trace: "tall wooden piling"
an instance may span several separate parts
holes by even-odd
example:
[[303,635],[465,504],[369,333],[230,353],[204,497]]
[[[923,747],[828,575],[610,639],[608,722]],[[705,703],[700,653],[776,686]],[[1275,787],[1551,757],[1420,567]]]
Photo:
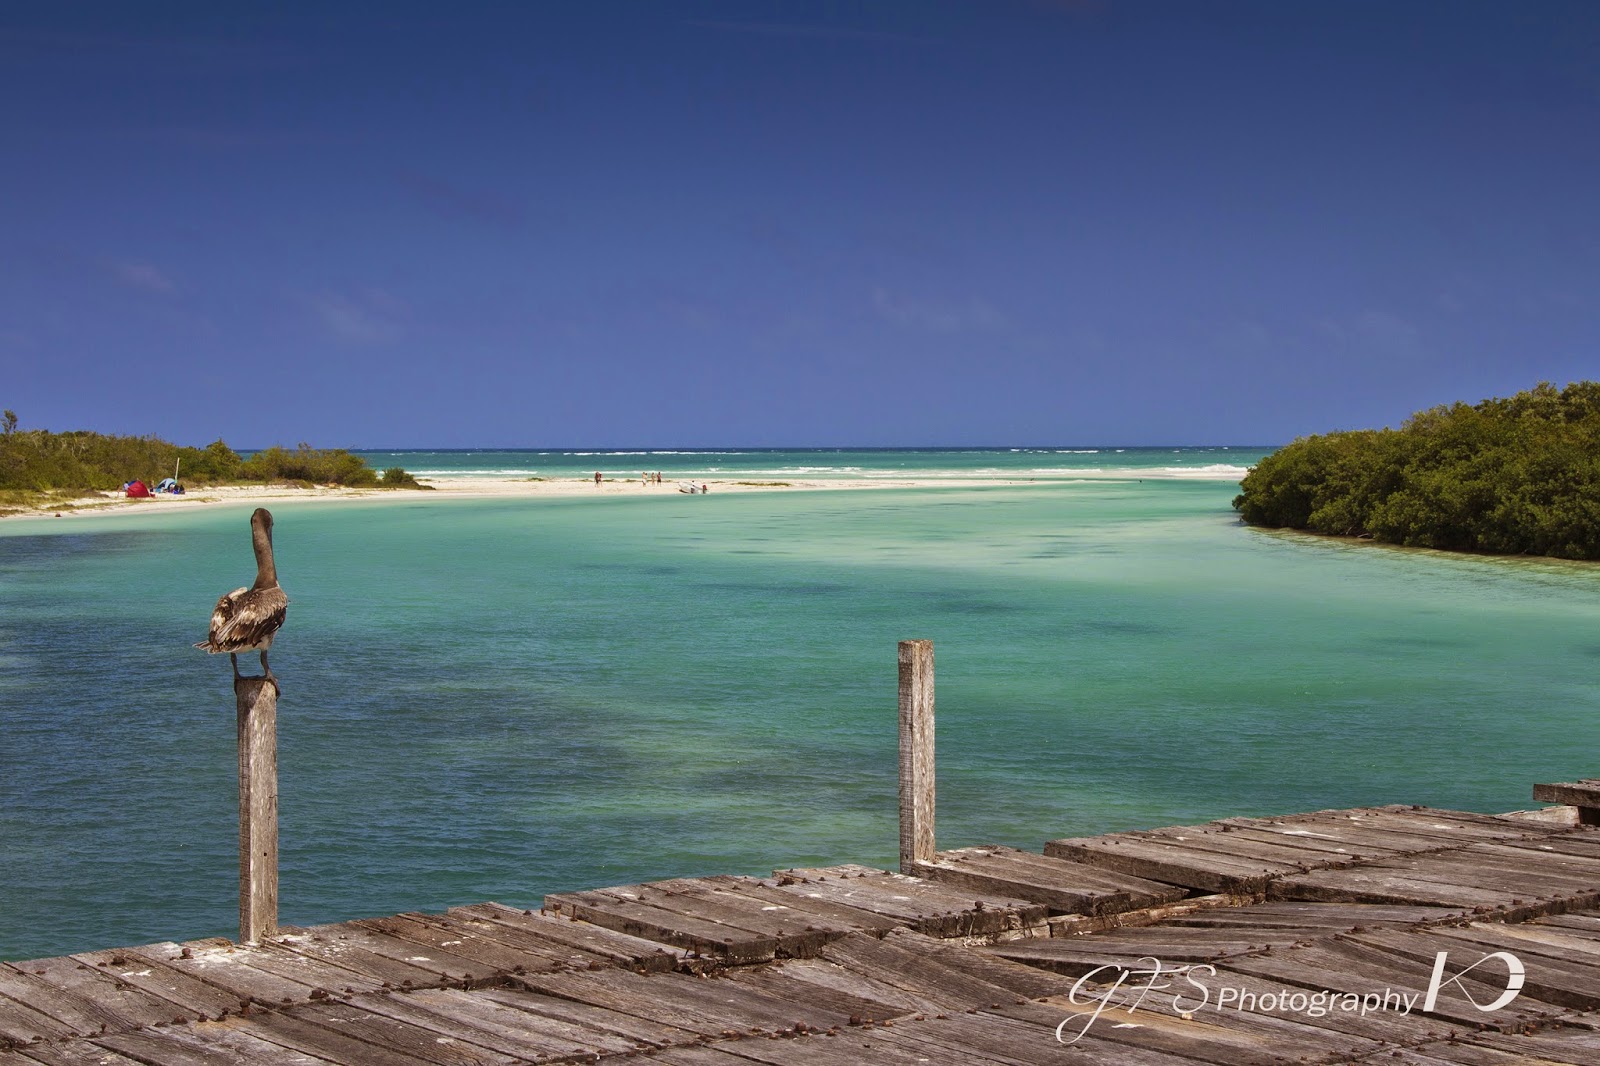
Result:
[[934,652],[931,640],[909,640],[899,642],[899,767],[900,867],[902,873],[914,874],[916,863],[933,861],[935,853],[935,731],[934,708]]
[[264,677],[240,677],[235,680],[237,711],[240,802],[240,943],[256,942],[277,932],[278,904],[278,799],[276,733],[277,684]]

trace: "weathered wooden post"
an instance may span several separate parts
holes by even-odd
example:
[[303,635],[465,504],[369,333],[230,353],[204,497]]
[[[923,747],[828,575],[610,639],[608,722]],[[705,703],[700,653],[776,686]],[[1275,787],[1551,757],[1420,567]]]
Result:
[[237,713],[240,805],[240,943],[251,943],[276,934],[278,913],[278,800],[276,730],[277,683],[269,677],[235,677]]
[[900,871],[912,875],[918,862],[932,862],[935,855],[935,765],[934,660],[933,643],[929,640],[909,640],[899,642],[899,767]]

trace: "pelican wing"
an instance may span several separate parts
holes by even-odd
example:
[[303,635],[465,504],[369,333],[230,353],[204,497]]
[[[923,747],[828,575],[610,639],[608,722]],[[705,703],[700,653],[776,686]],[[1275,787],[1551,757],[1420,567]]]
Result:
[[212,614],[208,640],[195,646],[211,652],[236,652],[267,647],[285,620],[288,600],[281,588],[275,586],[262,589],[238,589],[220,598]]

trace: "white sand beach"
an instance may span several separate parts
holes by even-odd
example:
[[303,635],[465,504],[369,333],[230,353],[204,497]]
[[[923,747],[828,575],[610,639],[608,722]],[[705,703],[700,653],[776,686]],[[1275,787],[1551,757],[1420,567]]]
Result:
[[1029,479],[793,479],[766,481],[727,479],[665,480],[659,484],[643,482],[641,478],[607,478],[597,485],[592,478],[515,479],[486,477],[454,477],[433,479],[419,478],[425,489],[386,489],[280,485],[195,487],[178,496],[161,494],[147,498],[128,499],[119,491],[97,493],[57,502],[51,506],[16,509],[3,517],[46,517],[81,518],[112,514],[127,514],[134,510],[183,510],[218,504],[281,504],[311,501],[416,498],[441,499],[526,498],[558,498],[592,496],[686,495],[679,486],[706,486],[708,496],[727,493],[833,490],[859,490],[1035,484]]

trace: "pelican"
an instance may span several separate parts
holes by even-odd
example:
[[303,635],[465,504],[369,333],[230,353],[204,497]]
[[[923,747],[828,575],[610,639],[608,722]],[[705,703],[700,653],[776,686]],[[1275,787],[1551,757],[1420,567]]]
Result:
[[235,589],[218,600],[211,617],[208,639],[193,646],[211,653],[230,653],[235,680],[240,677],[236,653],[258,650],[265,678],[277,682],[269,667],[267,653],[275,634],[285,621],[288,599],[277,581],[271,540],[272,516],[265,508],[257,508],[251,516],[252,538],[258,574],[252,587]]

